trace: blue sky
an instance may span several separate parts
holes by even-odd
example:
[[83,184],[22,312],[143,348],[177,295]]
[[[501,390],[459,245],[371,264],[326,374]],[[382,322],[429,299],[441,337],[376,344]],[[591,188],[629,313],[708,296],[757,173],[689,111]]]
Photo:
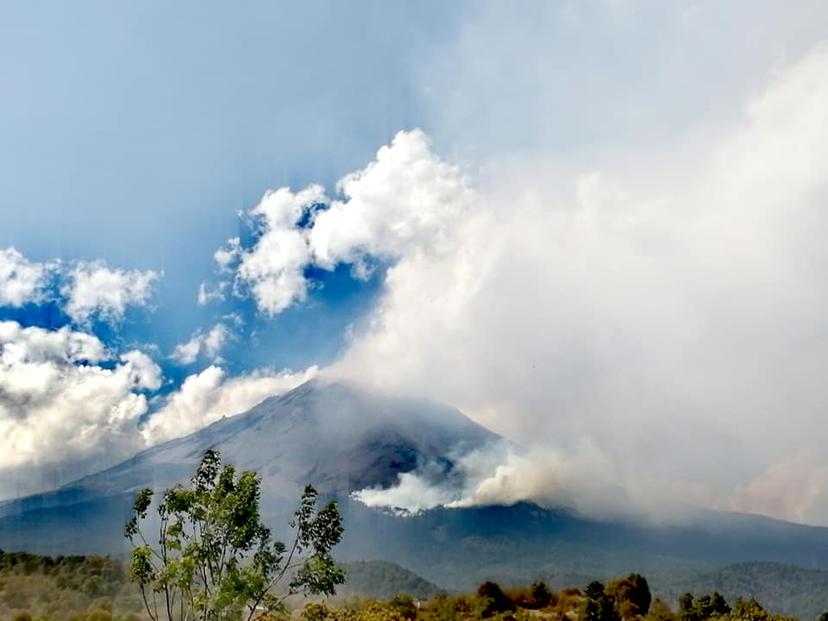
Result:
[[[236,212],[253,207],[268,188],[317,182],[332,185],[340,176],[363,165],[397,130],[424,125],[414,67],[420,56],[455,32],[464,9],[461,5],[368,2],[246,3],[240,6],[201,2],[85,3],[32,3],[5,4],[0,21],[0,174],[0,247],[12,245],[33,260],[104,259],[113,266],[164,271],[153,298],[154,313],[130,312],[118,335],[124,341],[152,341],[166,351],[223,312],[246,309],[244,304],[204,308],[195,305],[198,285],[213,273],[212,253],[228,238],[244,230]],[[244,355],[228,357],[237,370],[265,365],[302,367],[332,358],[344,328],[369,305],[377,282],[357,283],[342,269],[331,277],[322,272],[321,287],[308,303],[273,320],[257,321],[255,313],[244,313],[248,331],[256,330],[255,347],[239,347]],[[27,321],[43,321],[43,313],[34,308]]]

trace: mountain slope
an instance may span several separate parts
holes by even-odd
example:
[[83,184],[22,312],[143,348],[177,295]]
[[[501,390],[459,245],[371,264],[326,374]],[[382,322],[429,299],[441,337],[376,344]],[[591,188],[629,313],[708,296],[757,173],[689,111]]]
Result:
[[767,609],[777,613],[796,616],[801,619],[815,619],[822,613],[828,611],[828,571],[807,569],[785,564],[766,562],[751,562],[731,565],[708,571],[687,575],[671,575],[651,576],[650,583],[655,593],[667,601],[674,602],[682,593],[690,592],[695,595],[708,594],[716,591],[724,595],[729,602],[733,603],[737,597],[747,598],[754,597]]
[[81,480],[76,485],[121,491],[146,484],[147,479],[166,486],[189,473],[207,448],[219,448],[225,461],[240,468],[253,469],[261,475],[268,490],[280,494],[310,482],[321,492],[348,493],[369,486],[391,486],[399,473],[413,470],[424,462],[439,461],[451,469],[450,454],[466,451],[498,439],[496,435],[473,422],[455,409],[422,400],[391,398],[366,392],[353,385],[314,379],[284,395],[267,399],[244,414],[223,419],[196,433],[155,447],[116,467]]
[[406,594],[422,599],[426,599],[434,596],[442,591],[439,587],[416,574],[394,563],[386,561],[356,561],[345,564],[346,582],[337,589],[337,595],[346,597],[355,595],[380,599],[389,599],[397,595]]
[[828,529],[798,525],[737,514],[710,514],[708,520],[691,524],[656,527],[650,525],[585,519],[567,510],[542,508],[530,503],[521,503],[508,507],[497,506],[462,509],[435,509],[410,518],[400,518],[372,511],[353,501],[344,500],[343,508],[350,530],[341,551],[350,558],[377,558],[393,561],[446,588],[463,591],[486,579],[519,584],[547,575],[589,576],[608,578],[634,571],[648,576],[660,574],[679,575],[713,569],[728,564],[754,561],[770,561],[828,570]]
[[396,482],[398,475],[427,464],[450,476],[455,456],[501,439],[452,408],[423,400],[388,397],[367,392],[351,384],[314,379],[281,396],[269,398],[241,415],[225,418],[193,434],[153,447],[118,465],[53,491],[0,504],[0,547],[52,553],[71,552],[110,552],[121,548],[121,529],[136,491],[145,486],[161,489],[188,479],[206,448],[220,449],[224,460],[240,469],[253,469],[263,477],[263,513],[285,523],[301,487],[310,482],[322,493],[346,497],[352,491],[375,486],[388,487]]
[[797,525],[756,516],[698,511],[691,523],[658,527],[643,523],[587,519],[568,510],[542,508],[530,503],[458,509],[436,509],[405,518],[368,508],[350,498],[350,492],[369,486],[390,486],[400,475],[427,463],[430,471],[446,477],[457,476],[453,466],[457,455],[500,439],[452,408],[424,401],[379,396],[347,384],[314,380],[280,397],[269,398],[242,415],[227,418],[191,435],[152,448],[119,465],[49,493],[0,504],[0,548],[53,554],[84,553],[122,554],[126,549],[121,532],[136,490],[148,485],[159,489],[188,479],[205,448],[218,448],[228,463],[258,471],[263,477],[263,515],[277,535],[283,535],[301,486],[310,481],[326,495],[339,498],[345,522],[345,538],[336,552],[343,561],[374,559],[394,562],[443,587],[463,591],[488,578],[521,584],[543,575],[572,575],[610,577],[634,571],[648,575],[689,575],[731,563],[770,561],[828,570],[828,529]]

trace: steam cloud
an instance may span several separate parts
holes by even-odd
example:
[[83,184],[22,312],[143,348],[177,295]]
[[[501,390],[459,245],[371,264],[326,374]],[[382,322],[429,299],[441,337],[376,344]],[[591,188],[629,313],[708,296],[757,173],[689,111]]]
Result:
[[[510,502],[523,498],[573,505],[589,513],[611,511],[594,500],[614,497],[589,487],[622,490],[623,504],[645,511],[677,502],[763,513],[794,520],[828,523],[824,405],[828,298],[825,287],[828,252],[821,238],[828,227],[828,48],[820,46],[773,77],[762,92],[748,101],[741,118],[713,137],[672,154],[656,150],[640,154],[634,164],[623,162],[572,175],[533,160],[490,164],[467,217],[453,223],[447,252],[406,254],[387,272],[385,294],[369,322],[360,330],[334,371],[382,386],[415,392],[453,403],[483,423],[530,447],[526,457],[512,456],[471,477],[472,485],[451,503]],[[398,489],[362,493],[365,502],[393,506],[418,483],[404,477]]]
[[677,521],[686,518],[682,513],[683,506],[654,502],[653,490],[645,487],[653,481],[634,487],[622,478],[609,457],[592,445],[583,445],[565,454],[552,449],[520,450],[506,442],[500,442],[468,454],[456,456],[453,476],[429,476],[428,464],[419,471],[400,474],[398,485],[387,489],[370,488],[357,491],[352,496],[367,506],[392,510],[399,515],[411,515],[440,506],[452,508],[492,505],[509,505],[523,501],[530,501],[546,506],[571,508],[585,516]]
[[363,490],[364,502],[397,507],[406,496],[424,507],[439,498],[449,503],[510,502],[523,498],[573,505],[588,513],[649,509],[674,502],[755,511],[808,522],[828,521],[823,417],[826,395],[822,378],[828,355],[820,335],[826,334],[825,247],[828,145],[828,49],[822,45],[775,74],[730,125],[671,152],[641,150],[633,161],[604,159],[600,168],[574,171],[533,157],[488,162],[478,175],[437,158],[422,132],[403,132],[379,152],[375,162],[341,182],[342,200],[329,200],[317,185],[296,193],[284,189],[268,194],[252,214],[261,220],[262,234],[250,249],[233,240],[220,258],[224,269],[235,269],[237,287],[247,285],[264,313],[277,313],[306,295],[305,266],[355,265],[357,273],[375,257],[390,260],[379,305],[366,322],[355,327],[348,351],[328,372],[386,388],[447,401],[529,449],[524,456],[506,455],[486,471],[465,466],[476,484],[460,493],[428,488],[427,479],[407,476],[392,491]]

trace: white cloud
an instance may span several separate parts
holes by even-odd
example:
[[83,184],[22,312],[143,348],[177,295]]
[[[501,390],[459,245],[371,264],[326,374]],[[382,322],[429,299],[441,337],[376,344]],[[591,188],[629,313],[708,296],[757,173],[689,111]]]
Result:
[[379,148],[376,160],[362,170],[347,176],[338,183],[338,190],[346,199],[332,201],[329,209],[317,213],[309,233],[309,243],[316,265],[330,269],[341,263],[357,264],[367,256],[394,259],[420,252],[439,252],[452,235],[455,223],[466,214],[471,198],[471,194],[462,175],[458,169],[435,156],[425,135],[419,130],[397,133],[390,145]]
[[152,285],[162,274],[156,271],[124,270],[109,267],[101,261],[77,263],[68,274],[68,281],[60,290],[66,299],[65,311],[74,322],[84,325],[93,315],[108,321],[121,321],[128,306],[148,306],[152,291]]
[[219,249],[214,253],[213,257],[221,272],[227,272],[231,271],[233,266],[238,260],[241,250],[241,245],[240,238],[236,237],[228,240],[225,246]]
[[[242,413],[267,397],[287,391],[315,376],[317,369],[312,367],[303,372],[261,370],[230,378],[224,369],[214,365],[197,374],[190,375],[177,390],[165,397],[158,411],[151,412],[148,396],[159,389],[162,383],[161,370],[144,352],[133,350],[119,355],[110,351],[96,336],[66,327],[56,330],[22,326],[15,321],[1,321],[0,326],[0,493],[0,498],[18,496],[54,488],[87,474],[112,465],[151,445],[193,432],[223,417]],[[203,337],[200,346],[204,352],[216,353],[222,332],[215,328]]]
[[[636,503],[691,501],[719,508],[746,508],[792,519],[828,524],[828,478],[792,458],[804,450],[813,465],[828,459],[823,439],[828,431],[822,412],[828,397],[823,376],[828,360],[822,336],[828,332],[828,298],[825,293],[828,252],[822,238],[828,226],[828,182],[828,47],[820,46],[796,61],[779,67],[733,122],[678,144],[621,151],[616,160],[605,152],[585,169],[537,153],[486,162],[466,217],[451,222],[440,249],[404,249],[386,275],[383,297],[367,322],[356,329],[351,346],[332,372],[452,403],[530,447],[539,472],[564,474],[577,484],[552,486],[554,497],[514,484],[525,469],[513,460],[494,467],[473,497],[484,501],[492,490],[518,489],[525,495],[580,506],[591,496],[578,496],[582,472],[593,472],[578,460],[578,446],[593,446],[613,480]],[[555,455],[546,467],[540,455]],[[435,206],[416,209],[439,214]]]
[[[40,263],[29,260],[13,247],[0,250],[0,306],[19,307],[29,303],[38,304],[48,300],[60,301],[67,315],[77,324],[85,324],[93,315],[107,321],[121,321],[128,306],[147,306],[152,293],[152,286],[162,274],[154,271],[124,270],[109,267],[102,261],[78,261],[67,266],[58,261]],[[205,291],[204,295],[210,299],[210,292]]]
[[324,198],[322,188],[318,186],[312,186],[296,194],[285,188],[267,193],[257,207],[251,212],[258,220],[262,233],[252,250],[241,252],[237,274],[239,281],[250,287],[259,309],[271,315],[278,314],[294,302],[304,300],[307,292],[307,283],[302,270],[311,262],[311,252],[308,246],[305,232],[295,226],[307,209]]
[[[230,378],[220,366],[220,352],[232,334],[224,320],[176,347],[171,357],[185,365],[204,357],[214,364],[198,374],[189,376],[178,390],[166,396],[159,410],[151,413],[149,396],[161,387],[161,370],[145,353],[135,350],[120,354],[109,350],[97,336],[68,326],[55,330],[22,326],[12,320],[0,323],[0,498],[48,490],[117,462],[154,443],[190,433],[222,417],[241,413],[265,398],[297,386],[316,374],[316,367],[297,373],[260,370]],[[80,326],[94,317],[109,321],[121,320],[129,305],[147,306],[159,272],[112,269],[101,262],[78,262],[63,270],[59,263],[41,264],[30,262],[14,249],[0,251],[0,303],[12,306],[40,302],[51,296],[60,301],[56,291],[49,291],[52,275],[59,286],[66,313]],[[240,326],[242,317],[231,313],[222,319]]]
[[[297,193],[285,187],[269,192],[251,213],[260,233],[252,248],[244,249],[235,237],[214,255],[222,271],[236,267],[236,290],[248,288],[262,312],[273,315],[306,298],[309,284],[304,274],[306,267],[315,266],[331,270],[341,263],[353,264],[356,275],[365,277],[369,271],[367,259],[395,259],[411,253],[439,251],[450,237],[453,226],[466,212],[471,196],[464,180],[456,168],[435,157],[424,134],[417,130],[397,134],[390,145],[379,149],[376,160],[364,169],[343,178],[337,186],[342,199],[329,200],[321,186],[311,186]],[[319,205],[326,205],[325,209],[313,209]],[[303,218],[311,221],[302,226]]]
[[52,332],[38,327],[23,327],[12,321],[0,322],[0,468],[3,472],[0,496],[19,495],[59,485],[94,469],[110,465],[141,447],[136,421],[149,409],[144,390],[157,390],[160,386],[160,370],[143,352],[133,351],[114,357],[95,336],[63,328]]
[[228,285],[226,282],[222,282],[215,286],[212,286],[206,282],[202,282],[199,287],[197,295],[197,301],[199,305],[206,305],[213,302],[220,302],[225,300],[225,291]]
[[52,263],[43,263],[31,262],[13,247],[0,250],[0,306],[18,307],[31,303],[37,303],[43,301],[46,296],[49,278],[56,265]]
[[241,413],[270,396],[284,392],[296,387],[315,376],[317,371],[316,366],[297,373],[286,371],[277,372],[262,370],[241,376],[227,377],[225,369],[212,365],[201,372],[187,377],[178,391],[170,396],[159,410],[155,412],[141,430],[147,444],[154,444],[191,433],[224,417]]
[[219,356],[221,350],[231,335],[229,329],[223,323],[218,323],[205,333],[197,332],[185,343],[177,345],[172,353],[171,358],[185,365],[194,363],[198,358],[203,357],[209,358],[215,361]]

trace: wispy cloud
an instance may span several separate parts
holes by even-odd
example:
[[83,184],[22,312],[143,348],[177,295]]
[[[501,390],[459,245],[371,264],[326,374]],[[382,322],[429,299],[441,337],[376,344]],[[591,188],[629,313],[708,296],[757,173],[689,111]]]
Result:
[[58,263],[40,263],[30,261],[14,248],[10,247],[5,249],[0,249],[0,306],[19,307],[32,303],[39,303],[46,298],[51,273],[57,268]]
[[188,365],[193,363],[201,357],[205,357],[220,362],[219,355],[221,350],[231,336],[231,333],[227,326],[221,323],[217,323],[207,332],[196,332],[187,342],[177,345],[170,357],[182,364]]

